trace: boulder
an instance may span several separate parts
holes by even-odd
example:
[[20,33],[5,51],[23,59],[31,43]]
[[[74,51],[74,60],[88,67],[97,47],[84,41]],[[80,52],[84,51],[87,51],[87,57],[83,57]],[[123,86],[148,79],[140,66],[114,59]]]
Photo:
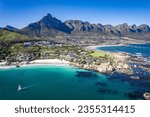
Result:
[[144,99],[146,100],[150,100],[150,93],[147,92],[143,94]]

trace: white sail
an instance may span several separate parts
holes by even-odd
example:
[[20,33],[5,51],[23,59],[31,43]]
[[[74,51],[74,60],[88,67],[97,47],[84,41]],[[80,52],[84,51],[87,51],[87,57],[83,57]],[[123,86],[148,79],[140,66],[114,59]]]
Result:
[[18,90],[19,91],[24,90],[33,86],[33,85],[28,86],[24,87],[22,87],[19,83]]
[[19,83],[18,90],[18,91],[22,90],[22,88],[20,84]]

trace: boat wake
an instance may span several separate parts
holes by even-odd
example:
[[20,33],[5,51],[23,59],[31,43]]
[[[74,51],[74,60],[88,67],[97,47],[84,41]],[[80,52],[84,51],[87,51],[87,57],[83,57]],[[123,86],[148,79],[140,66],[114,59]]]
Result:
[[21,91],[27,89],[33,86],[33,85],[28,86],[24,87],[22,87],[19,83],[18,89],[16,90]]

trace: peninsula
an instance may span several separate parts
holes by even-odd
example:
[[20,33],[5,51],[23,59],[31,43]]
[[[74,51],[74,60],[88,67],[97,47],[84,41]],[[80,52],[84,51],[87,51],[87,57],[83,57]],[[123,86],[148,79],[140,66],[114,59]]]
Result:
[[[47,14],[47,16],[44,16],[40,21],[30,24],[26,27],[22,29],[18,29],[11,26],[7,26],[0,29],[0,56],[1,66],[11,66],[15,65],[17,66],[23,64],[32,64],[36,61],[35,63],[39,63],[39,61],[44,64],[53,63],[57,63],[56,59],[61,61],[65,61],[72,65],[86,69],[95,70],[102,73],[111,73],[115,71],[123,73],[131,74],[132,72],[131,66],[127,63],[129,55],[125,53],[113,53],[101,51],[95,49],[95,45],[102,46],[113,45],[117,45],[139,43],[149,43],[150,27],[147,25],[133,26],[129,26],[125,23],[126,24],[119,25],[114,27],[110,25],[92,24],[87,22],[83,22],[78,20],[68,20],[64,22],[54,17],[50,14]],[[48,58],[51,62],[47,62]]]

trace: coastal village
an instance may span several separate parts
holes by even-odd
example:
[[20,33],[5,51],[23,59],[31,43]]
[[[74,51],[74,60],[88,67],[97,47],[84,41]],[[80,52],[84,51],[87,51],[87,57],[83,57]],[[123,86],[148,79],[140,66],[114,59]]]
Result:
[[[131,55],[127,53],[121,52],[108,52],[99,50],[95,47],[116,45],[118,46],[123,45],[145,43],[149,43],[149,29],[147,25],[142,25],[135,28],[126,24],[119,25],[114,27],[110,25],[102,25],[98,24],[96,25],[85,22],[79,21],[70,21],[62,22],[49,14],[44,17],[39,21],[29,25],[21,30],[8,27],[0,29],[0,68],[7,68],[16,67],[18,68],[23,66],[42,65],[40,64],[49,65],[53,64],[64,65],[69,65],[89,70],[90,71],[95,71],[104,74],[109,75],[117,73],[122,74],[129,76],[130,80],[137,81],[143,80],[139,75],[143,74],[140,70],[147,71],[145,72],[150,73],[150,68],[148,60],[140,56],[135,55]],[[150,99],[150,92],[142,92],[144,99]],[[143,79],[147,79],[147,77]]]
[[17,44],[14,46],[10,47],[10,52],[11,52],[6,58],[6,65],[20,65],[21,67],[22,62],[28,64],[32,63],[31,61],[38,59],[44,60],[45,59],[55,59],[64,60],[68,62],[72,65],[86,69],[89,69],[97,71],[103,73],[110,73],[114,71],[123,72],[128,72],[128,73],[132,70],[128,71],[129,67],[126,63],[127,55],[120,53],[115,54],[115,53],[104,52],[99,50],[89,49],[78,46],[72,46],[60,44],[61,43],[54,44],[47,41],[40,41],[38,42],[25,42],[22,44]]
[[[5,54],[5,59],[1,59],[0,66],[0,68],[5,68],[27,66],[33,65],[44,64],[50,65],[51,64],[57,64],[61,65],[65,64],[89,70],[93,70],[104,74],[111,74],[115,72],[118,73],[130,75],[130,78],[134,80],[140,80],[139,76],[135,75],[134,71],[132,70],[135,68],[141,67],[143,69],[148,71],[149,73],[149,68],[147,68],[141,65],[141,66],[136,65],[140,60],[141,62],[140,63],[144,62],[142,58],[137,56],[129,55],[126,53],[117,52],[119,53],[108,52],[99,50],[96,49],[97,46],[84,46],[86,47],[81,46],[69,45],[61,43],[57,43],[50,41],[31,41],[33,42],[29,42],[17,43],[13,44],[8,48],[7,53],[10,53],[6,56]],[[149,97],[150,97],[148,92],[145,92],[143,95],[145,99],[149,99]]]

